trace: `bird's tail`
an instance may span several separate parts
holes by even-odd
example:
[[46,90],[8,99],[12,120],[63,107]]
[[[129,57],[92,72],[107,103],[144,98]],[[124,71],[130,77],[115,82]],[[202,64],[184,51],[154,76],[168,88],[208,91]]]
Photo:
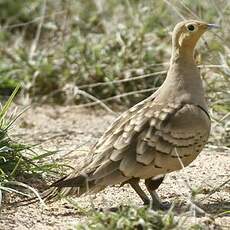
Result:
[[[104,186],[99,186],[95,183],[95,179],[90,177],[90,174],[89,174],[83,173],[85,174],[74,175],[70,174],[70,175],[60,179],[52,184],[51,185],[48,190],[45,191],[45,198],[44,196],[45,201],[50,201],[54,199],[58,196],[60,197],[72,195],[79,197],[83,194],[88,193],[94,192],[98,192],[104,188]],[[97,191],[94,190],[96,189]]]
[[[72,173],[60,179],[49,186],[47,190],[44,191],[41,195],[42,200],[46,202],[52,202],[57,200],[58,198],[66,196],[73,195],[77,197],[81,196],[82,194],[97,193],[102,190],[109,185],[121,183],[130,178],[128,178],[122,174],[122,173],[119,169],[120,161],[114,162],[109,159],[100,165],[96,167],[91,167],[88,171],[80,174],[80,170],[72,172]],[[28,199],[26,204],[34,203],[38,201],[38,197],[34,198]]]
[[47,202],[53,202],[59,199],[59,198],[71,195],[78,197],[85,193],[98,192],[103,189],[104,189],[105,186],[95,186],[95,179],[90,179],[89,174],[81,174],[77,175],[72,173],[73,174],[71,174],[60,179],[49,186],[45,191],[41,193],[40,197],[36,196],[19,202],[16,205],[24,206],[27,205],[41,201],[46,203]]

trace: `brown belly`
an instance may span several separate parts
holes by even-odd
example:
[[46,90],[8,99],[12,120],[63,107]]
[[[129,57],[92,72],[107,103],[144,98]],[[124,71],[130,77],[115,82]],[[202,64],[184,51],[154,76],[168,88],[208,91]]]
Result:
[[154,160],[150,165],[144,166],[141,164],[139,164],[139,170],[136,170],[135,177],[140,177],[138,178],[146,179],[151,177],[155,177],[160,175],[164,175],[173,171],[179,170],[187,166],[193,161],[194,161],[201,151],[203,149],[204,145],[197,144],[192,146],[188,148],[186,148],[186,153],[188,154],[184,154],[185,150],[184,148],[175,148],[172,152],[172,154],[168,155],[160,153],[155,153],[156,156]]

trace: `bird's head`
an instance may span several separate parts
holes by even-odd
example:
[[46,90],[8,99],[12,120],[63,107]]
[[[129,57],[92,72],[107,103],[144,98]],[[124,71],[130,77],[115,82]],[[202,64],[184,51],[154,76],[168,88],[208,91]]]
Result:
[[204,32],[205,32],[210,29],[214,28],[218,28],[220,27],[214,24],[210,24],[203,22],[195,20],[187,20],[181,22],[176,25],[173,31],[172,37],[172,41],[173,49],[179,51],[179,53],[182,52],[188,52],[193,53],[194,47],[195,47],[197,42]]

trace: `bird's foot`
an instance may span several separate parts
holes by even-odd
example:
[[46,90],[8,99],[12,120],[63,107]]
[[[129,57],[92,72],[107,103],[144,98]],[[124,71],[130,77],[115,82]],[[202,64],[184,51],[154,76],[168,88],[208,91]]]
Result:
[[171,203],[167,201],[163,202],[162,202],[158,204],[152,204],[151,207],[153,210],[161,210],[166,211],[170,209],[171,205]]
[[127,206],[121,205],[119,206],[107,208],[100,208],[96,209],[97,211],[102,212],[118,212],[124,208],[125,207]]
[[151,202],[144,202],[144,205],[147,205],[151,207],[151,209],[156,210],[161,210],[166,211],[170,209],[171,205],[171,203],[167,201],[163,202],[156,203],[149,201]]
[[107,211],[112,212],[117,212],[122,208],[120,207],[110,207],[112,208],[108,208]]

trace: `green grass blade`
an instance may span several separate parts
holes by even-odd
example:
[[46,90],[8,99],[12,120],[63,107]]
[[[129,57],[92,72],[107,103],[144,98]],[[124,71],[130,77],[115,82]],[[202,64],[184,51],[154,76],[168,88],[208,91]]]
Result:
[[9,98],[5,104],[0,112],[0,123],[2,126],[2,123],[10,106],[11,105],[14,98],[18,91],[20,87],[20,85],[18,84]]

